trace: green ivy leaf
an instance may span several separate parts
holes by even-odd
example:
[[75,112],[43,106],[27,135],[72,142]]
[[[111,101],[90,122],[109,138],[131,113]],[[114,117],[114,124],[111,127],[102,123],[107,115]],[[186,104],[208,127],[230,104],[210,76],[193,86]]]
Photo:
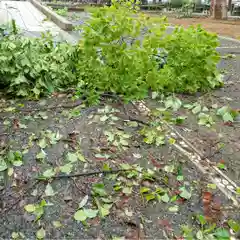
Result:
[[228,223],[229,227],[236,233],[238,233],[240,230],[240,224],[239,224],[233,220],[229,220]]
[[38,230],[36,234],[37,239],[44,239],[46,235],[46,233],[44,229],[42,228]]
[[105,187],[103,183],[94,183],[92,188],[94,193],[100,196],[107,196],[107,191],[106,193]]
[[222,228],[218,228],[214,234],[214,236],[216,236],[218,238],[225,239],[229,239],[230,237],[229,233],[226,229]]
[[85,214],[87,217],[88,218],[92,218],[96,217],[99,211],[97,210],[89,209],[85,209],[83,210]]
[[2,171],[6,171],[4,170],[8,169],[8,167],[4,159],[0,157],[0,172]]
[[24,207],[25,211],[29,212],[30,213],[34,212],[36,209],[35,205],[31,204],[26,205]]
[[67,163],[69,164],[66,164],[62,166],[60,166],[60,171],[64,173],[70,174],[72,170],[73,166],[71,163]]
[[173,206],[168,208],[169,211],[172,212],[178,212],[179,208],[177,205],[175,205]]
[[54,169],[52,168],[51,168],[47,169],[47,170],[43,172],[43,176],[47,178],[51,178],[52,177],[56,175],[54,174],[56,174]]
[[68,162],[69,160],[72,164],[73,163],[78,161],[78,157],[77,154],[73,153],[68,153],[67,156]]
[[151,193],[150,194],[146,194],[145,197],[147,201],[148,202],[155,199],[156,198],[155,194]]
[[38,143],[39,147],[42,149],[43,149],[47,147],[47,143],[45,138],[41,139],[40,139]]
[[44,160],[45,159],[47,154],[43,151],[43,149],[41,149],[41,150],[36,156],[36,158],[40,160]]
[[78,210],[74,215],[74,219],[78,221],[84,221],[88,218],[87,217],[85,213],[84,210]]
[[48,183],[45,190],[45,195],[48,196],[54,196],[55,194],[55,193],[51,185]]
[[183,188],[180,188],[181,193],[179,194],[180,196],[181,197],[188,200],[189,199],[191,198],[191,193],[187,191],[185,187],[181,187]]
[[165,193],[162,197],[161,195],[161,200],[166,203],[168,203],[170,199],[167,193]]

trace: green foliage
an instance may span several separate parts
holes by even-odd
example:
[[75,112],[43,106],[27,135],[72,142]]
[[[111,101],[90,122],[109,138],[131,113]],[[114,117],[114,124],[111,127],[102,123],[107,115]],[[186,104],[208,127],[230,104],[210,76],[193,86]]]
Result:
[[161,71],[161,82],[162,88],[172,92],[184,92],[193,93],[199,91],[206,91],[221,85],[222,83],[221,78],[217,70],[216,65],[219,60],[219,56],[216,50],[218,43],[217,36],[207,32],[199,26],[195,28],[192,26],[187,29],[180,27],[175,29],[174,32],[167,37],[165,48],[168,52],[167,63]]
[[[151,21],[145,16],[138,13],[133,1],[113,1],[111,7],[105,7],[92,10],[92,17],[83,29],[83,39],[79,45],[79,52],[81,52],[77,69],[80,77],[78,95],[84,94],[93,102],[98,100],[101,93],[106,92],[113,92],[124,96],[124,100],[135,99],[140,99],[147,96],[149,89],[158,92],[184,92],[193,93],[199,91],[204,91],[221,85],[221,80],[218,74],[216,66],[219,60],[219,56],[215,48],[218,46],[217,36],[209,33],[198,26],[197,28],[191,27],[187,29],[177,28],[171,35],[164,36],[166,25],[165,19],[160,19],[158,23]],[[161,69],[159,69],[159,63],[154,56],[167,53],[167,64]],[[143,29],[147,30],[143,35]]]
[[[101,93],[106,92],[113,92],[124,96],[124,100],[135,99],[139,99],[144,98],[147,94],[149,89],[158,90],[158,84],[157,80],[159,74],[157,61],[152,56],[157,54],[157,49],[163,47],[164,41],[160,40],[163,36],[165,28],[165,19],[160,20],[160,25],[155,25],[147,20],[147,16],[141,15],[133,16],[136,12],[136,8],[132,7],[134,1],[113,1],[111,7],[105,7],[98,9],[91,9],[92,17],[83,29],[83,39],[78,46],[81,53],[78,66],[78,70],[80,78],[79,94],[83,93],[89,97],[89,100],[96,101]],[[142,29],[148,29],[145,34],[144,38],[142,42],[138,39],[142,33]]]
[[9,35],[0,34],[0,49],[1,53],[0,60],[0,84],[2,89],[5,88],[11,94],[20,97],[38,97],[43,94],[50,93],[67,87],[74,83],[75,77],[73,73],[73,64],[74,47],[66,43],[59,43],[55,44],[51,36],[52,35],[46,35],[41,38],[26,38],[18,34],[14,34],[10,29]]
[[55,10],[56,13],[61,16],[67,16],[68,12],[68,8],[67,7],[63,7],[65,8],[62,8]]
[[[219,57],[216,48],[218,44],[217,36],[207,32],[200,27],[184,29],[179,27],[172,34],[166,34],[165,30],[167,25],[165,18],[151,19],[143,14],[138,13],[138,2],[124,0],[113,1],[110,7],[95,8],[91,10],[91,18],[84,24],[82,38],[77,46],[66,43],[55,43],[50,35],[43,36],[42,38],[30,39],[17,34],[16,27],[13,23],[7,35],[5,30],[0,30],[0,49],[1,53],[0,60],[0,86],[15,96],[30,97],[38,97],[73,86],[77,88],[77,96],[86,98],[90,104],[98,102],[102,93],[114,93],[121,96],[126,101],[146,98],[150,89],[154,92],[169,92],[192,93],[199,91],[206,91],[221,85],[221,80],[216,67]],[[66,13],[66,9],[61,9],[61,15]]]

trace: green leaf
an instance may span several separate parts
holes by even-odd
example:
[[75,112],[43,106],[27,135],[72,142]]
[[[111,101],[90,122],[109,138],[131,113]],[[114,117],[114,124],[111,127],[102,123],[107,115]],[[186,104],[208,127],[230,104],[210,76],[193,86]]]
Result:
[[87,195],[80,201],[82,202],[80,202],[78,207],[81,208],[83,208],[86,204],[88,200],[88,195]]
[[107,191],[106,193],[105,187],[103,183],[94,183],[92,188],[94,193],[100,196],[107,196]]
[[48,183],[45,190],[45,195],[48,196],[54,196],[55,194],[55,193],[51,185]]
[[24,207],[25,211],[29,212],[30,213],[34,212],[36,209],[35,205],[31,204],[26,205]]
[[74,215],[74,219],[78,221],[84,221],[88,218],[87,217],[85,213],[84,210],[78,210]]
[[51,168],[47,169],[47,170],[43,172],[43,176],[47,178],[51,178],[52,177],[56,175],[54,174],[56,174],[54,169],[52,168]]
[[104,163],[103,166],[103,171],[110,171],[111,169],[108,163]]
[[78,161],[78,157],[77,154],[73,153],[68,153],[67,156],[68,162],[69,160],[72,164],[73,163]]
[[225,164],[223,163],[218,163],[217,166],[219,169],[225,169]]
[[180,108],[182,104],[181,100],[175,97],[169,96],[171,97],[168,97],[164,103],[165,103],[165,107],[167,108],[171,108],[175,111],[176,111]]
[[214,236],[218,237],[216,238],[226,239],[230,239],[230,237],[229,233],[226,229],[222,228],[218,228],[216,232],[215,231]]
[[178,212],[179,208],[177,205],[175,205],[173,206],[168,208],[169,211],[172,212]]
[[47,154],[41,149],[41,150],[36,156],[37,159],[41,160],[45,159]]
[[128,170],[132,169],[132,166],[128,164],[122,163],[124,164],[120,164],[121,168],[121,169]]
[[236,233],[240,231],[240,224],[236,222],[233,220],[229,220],[228,223],[229,227]]
[[228,111],[227,113],[225,113],[222,117],[224,122],[234,122],[234,120],[232,116]]
[[129,195],[132,193],[132,188],[130,187],[124,187],[122,191],[124,194]]
[[217,188],[216,185],[217,184],[207,184],[207,187],[214,190]]
[[183,181],[184,179],[185,178],[181,175],[178,175],[177,178],[178,181]]
[[124,146],[128,146],[129,145],[128,141],[127,141],[124,139],[120,139],[120,144]]
[[191,193],[187,191],[185,187],[181,187],[183,188],[180,188],[181,193],[179,194],[180,196],[181,197],[188,200],[189,199],[191,198]]
[[109,212],[111,211],[109,211],[112,206],[112,204],[103,204],[105,205],[101,206],[99,212],[100,212],[100,216],[103,218],[111,213]]
[[100,121],[105,122],[107,119],[108,121],[108,116],[107,115],[103,115],[100,119]]
[[201,110],[201,106],[202,105],[198,104],[192,109],[192,113],[195,114],[199,113]]
[[38,230],[36,234],[37,239],[44,239],[46,235],[46,233],[44,229],[42,228]]
[[38,144],[40,148],[42,148],[43,149],[47,147],[47,143],[45,138],[42,138],[44,139],[39,140]]
[[52,223],[55,228],[61,228],[62,226],[61,222],[59,221],[53,221]]
[[168,165],[164,167],[164,171],[169,172],[167,173],[171,173],[174,172],[175,166],[173,165]]
[[72,170],[73,166],[71,163],[67,163],[69,164],[66,164],[62,166],[60,166],[60,171],[64,173],[70,174]]
[[92,218],[96,217],[99,211],[97,210],[89,209],[85,209],[83,210],[85,214],[87,217],[88,218]]
[[86,162],[86,160],[83,155],[79,152],[77,152],[77,156],[80,161],[82,162]]
[[150,188],[145,187],[141,187],[143,188],[140,188],[140,193],[142,193],[140,194],[145,193],[150,191]]
[[201,230],[199,230],[196,234],[197,239],[201,240],[205,239],[204,238],[203,234]]
[[14,239],[18,239],[20,237],[18,232],[12,232],[11,237]]
[[165,143],[165,136],[159,136],[157,137],[156,138],[156,145],[158,146],[166,144]]
[[203,226],[207,223],[206,218],[202,215],[197,215],[197,218],[201,225]]
[[148,202],[155,199],[156,198],[155,194],[151,193],[150,194],[146,194],[145,197],[147,201]]
[[165,193],[162,197],[161,195],[161,200],[166,203],[168,203],[170,199],[167,193]]
[[5,161],[3,161],[5,160],[0,157],[0,173],[2,171],[6,171],[4,170],[8,169],[8,167]]

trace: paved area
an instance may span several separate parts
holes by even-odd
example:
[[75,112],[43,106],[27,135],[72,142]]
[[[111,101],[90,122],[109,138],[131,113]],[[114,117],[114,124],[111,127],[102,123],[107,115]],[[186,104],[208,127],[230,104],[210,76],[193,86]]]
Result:
[[67,33],[63,31],[56,25],[52,22],[47,20],[46,16],[33,6],[30,2],[24,1],[0,1],[0,25],[10,21],[11,19],[15,20],[17,25],[26,35],[31,36],[40,36],[42,32],[50,31],[54,35],[52,36],[57,36],[66,40],[71,40],[71,36]]

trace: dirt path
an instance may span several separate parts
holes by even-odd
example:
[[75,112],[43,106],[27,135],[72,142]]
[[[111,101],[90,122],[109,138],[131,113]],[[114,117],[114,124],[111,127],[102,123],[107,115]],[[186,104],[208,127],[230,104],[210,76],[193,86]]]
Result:
[[187,27],[191,25],[196,25],[200,24],[207,30],[211,32],[213,32],[223,36],[228,36],[233,38],[238,39],[240,38],[240,20],[232,21],[223,21],[215,20],[208,18],[174,18],[168,17],[168,20],[170,24],[176,25],[180,25],[186,27]]

